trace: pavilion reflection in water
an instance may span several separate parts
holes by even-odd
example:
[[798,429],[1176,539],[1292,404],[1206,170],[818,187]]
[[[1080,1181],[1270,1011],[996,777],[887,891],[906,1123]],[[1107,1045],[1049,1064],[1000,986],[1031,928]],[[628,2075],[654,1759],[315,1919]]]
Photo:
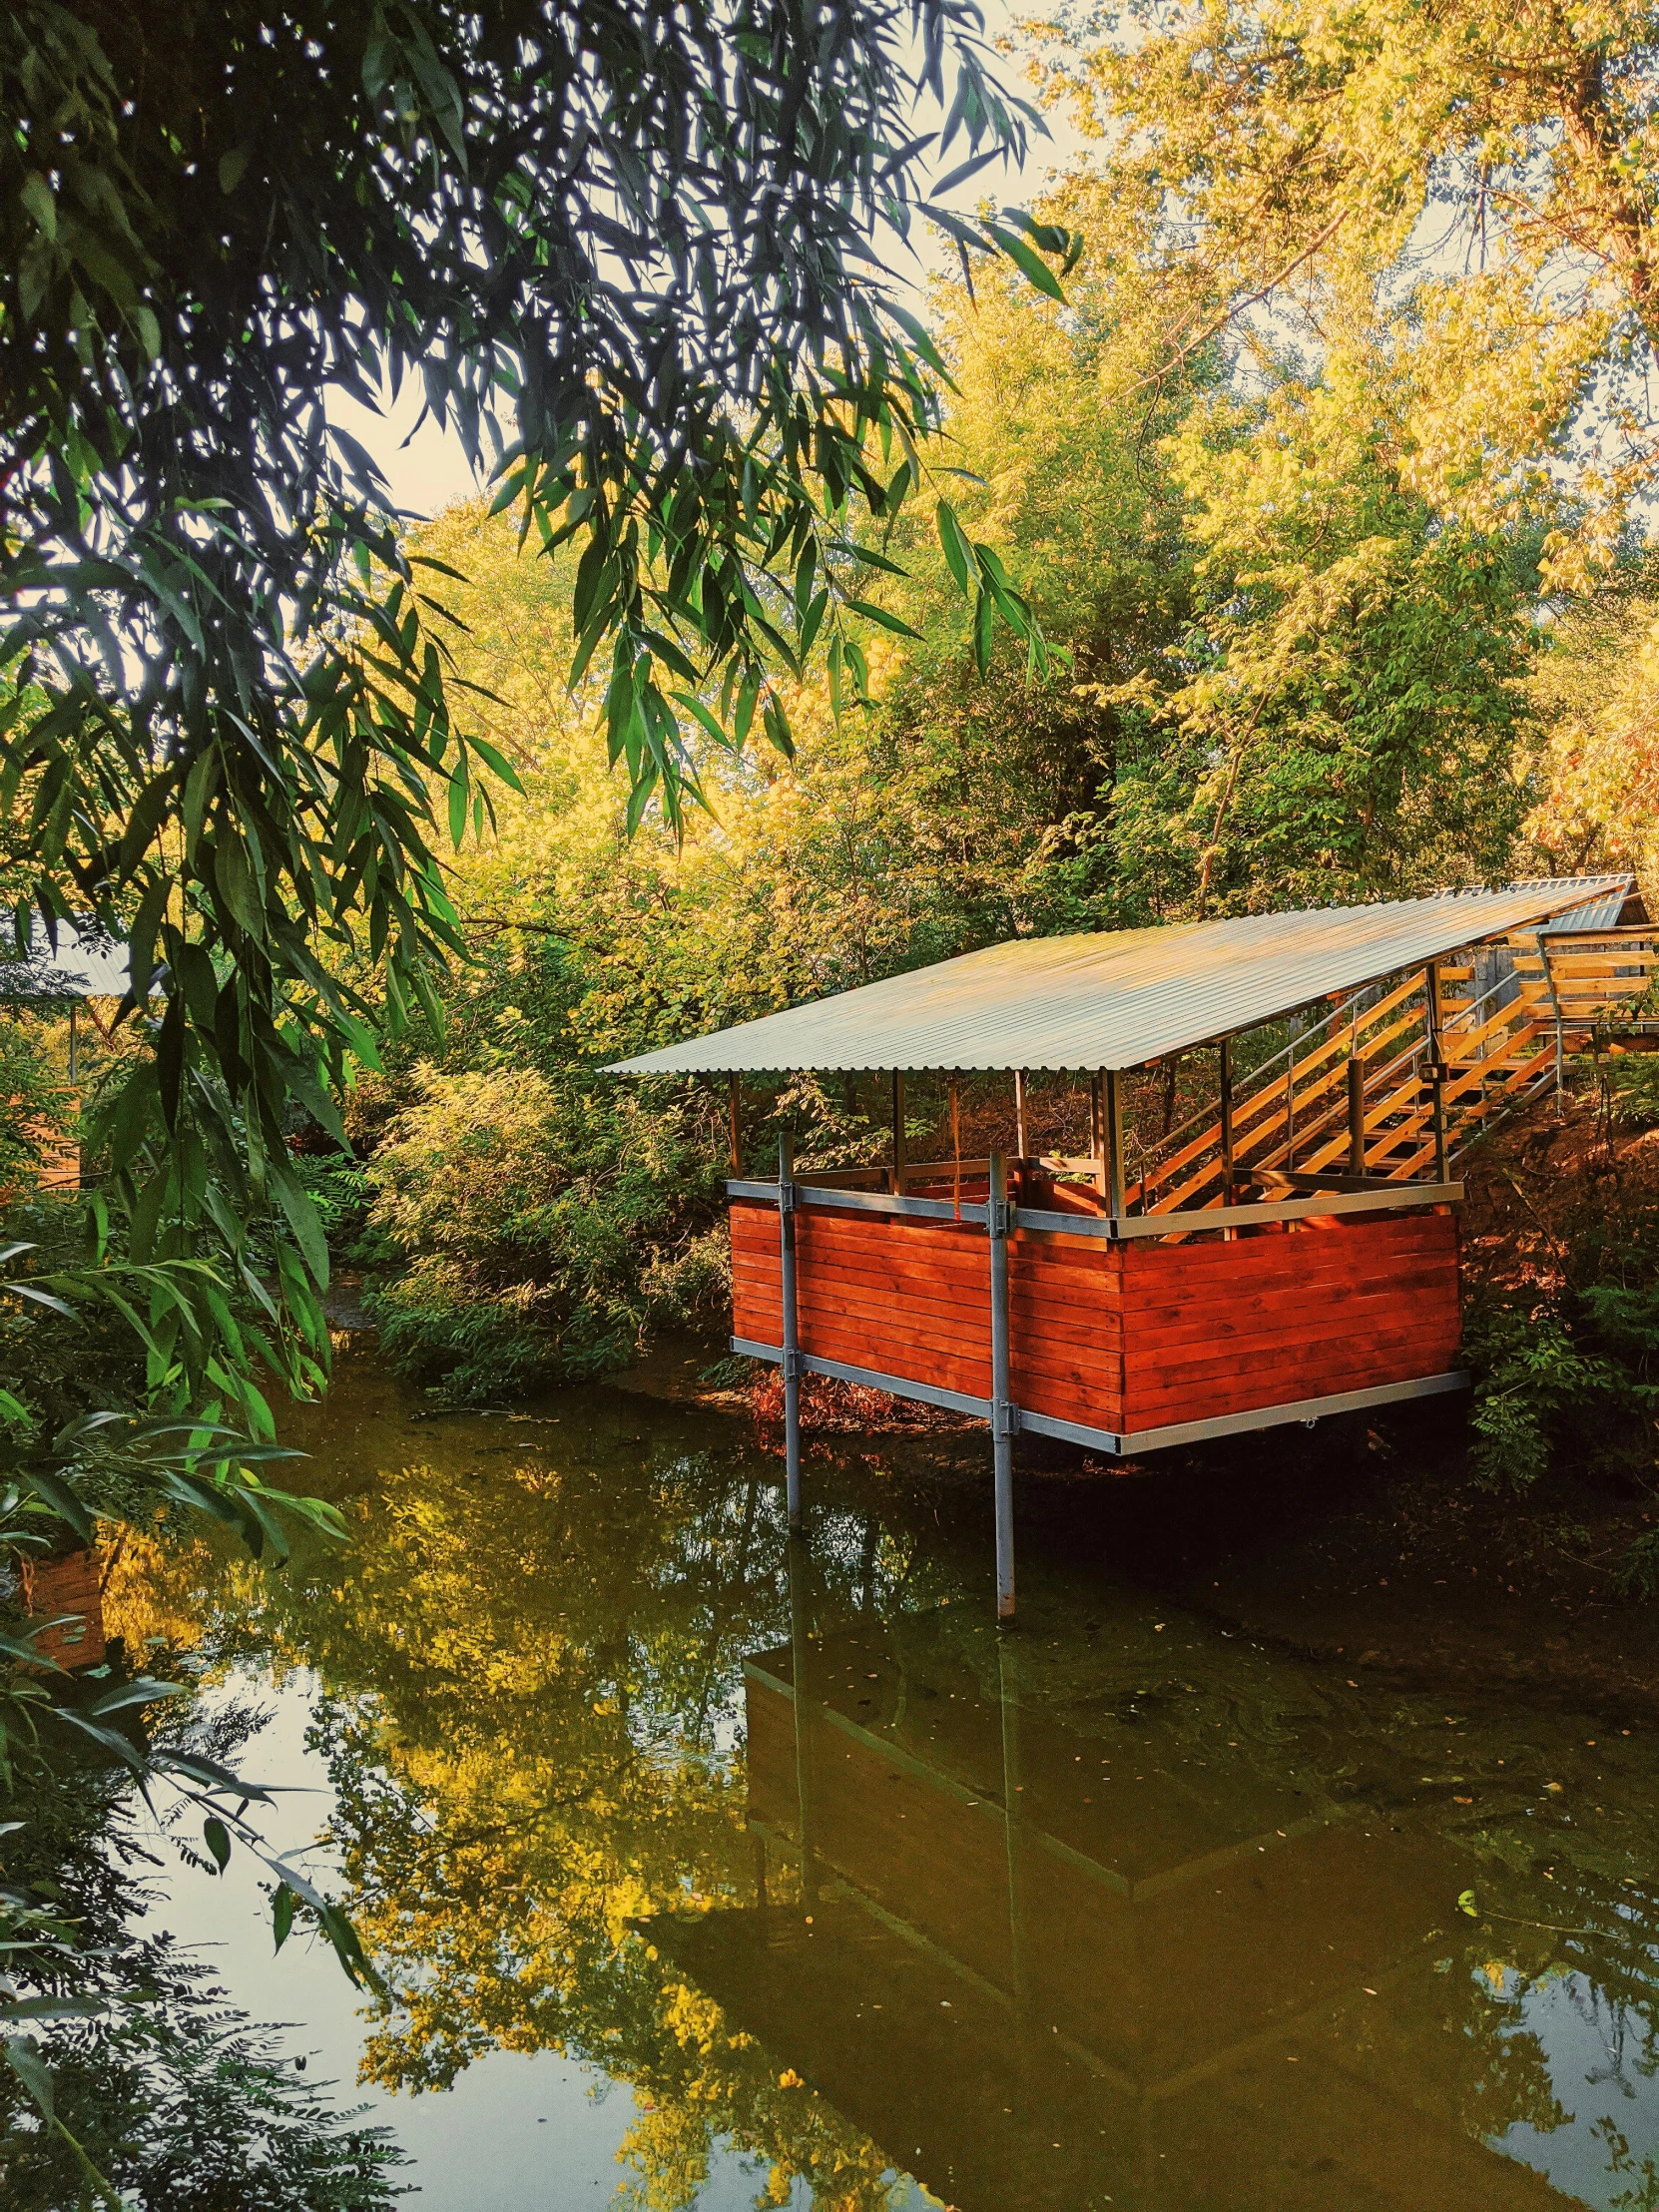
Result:
[[971,2212],[1113,2204],[1193,2212],[1455,2212],[1577,2203],[1480,2139],[1502,2053],[1460,2014],[1447,1921],[1471,1868],[1444,1839],[1304,1787],[1215,1759],[1174,1719],[1082,1736],[1041,1705],[992,1631],[973,1665],[936,1615],[914,1614],[808,1639],[746,1661],[750,1822],[757,1846],[758,1905],[649,1923],[649,1936],[778,2062],[799,2074],[944,2203]]

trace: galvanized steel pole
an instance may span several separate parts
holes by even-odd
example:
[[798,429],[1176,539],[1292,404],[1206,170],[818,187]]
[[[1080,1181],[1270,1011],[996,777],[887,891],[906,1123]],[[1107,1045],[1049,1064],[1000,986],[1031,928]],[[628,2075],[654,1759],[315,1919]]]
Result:
[[1005,1644],[998,1649],[998,1686],[1001,1726],[1003,1769],[1004,1833],[1007,1880],[1010,1965],[1010,1984],[1019,2025],[1030,1997],[1029,1958],[1026,1905],[1026,1873],[1021,1798],[1023,1794],[1019,1712],[1009,1668],[1012,1653]]
[[1000,1624],[1013,1620],[1015,1608],[1015,1582],[1013,1549],[1011,1448],[1015,1414],[1010,1397],[1006,1174],[1002,1155],[990,1155],[988,1205],[991,1378],[991,1414],[997,1582],[997,1617]]
[[818,1901],[819,1881],[815,1811],[813,1729],[816,1711],[808,1577],[811,1562],[803,1536],[796,1530],[788,1539],[787,1565],[791,1629],[793,1703],[802,1895],[808,1910]]
[[781,1233],[781,1282],[788,1515],[791,1528],[800,1528],[803,1519],[800,1440],[800,1362],[797,1293],[796,1192],[793,1176],[793,1146],[789,1135],[780,1137],[779,1198]]

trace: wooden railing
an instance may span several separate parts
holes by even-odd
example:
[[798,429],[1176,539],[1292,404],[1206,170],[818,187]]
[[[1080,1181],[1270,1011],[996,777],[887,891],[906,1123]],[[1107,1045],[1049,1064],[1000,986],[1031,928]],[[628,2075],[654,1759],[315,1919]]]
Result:
[[[1332,1175],[1338,1168],[1406,1181],[1432,1172],[1439,1150],[1433,1126],[1434,1089],[1426,1074],[1430,1045],[1425,978],[1418,971],[1367,1006],[1340,1006],[1255,1071],[1235,1096],[1232,1115],[1235,1182],[1246,1189]],[[1559,1079],[1564,1058],[1598,1026],[1636,1025],[1630,1008],[1644,995],[1659,961],[1659,932],[1647,926],[1581,932],[1525,933],[1495,947],[1505,971],[1475,998],[1476,964],[1470,957],[1438,965],[1444,1155],[1455,1158],[1479,1132]],[[1130,1189],[1130,1203],[1140,1212],[1162,1214],[1218,1207],[1224,1202],[1221,1123],[1213,1110],[1174,1133]],[[1348,1070],[1355,1060],[1365,1071],[1356,1091]]]

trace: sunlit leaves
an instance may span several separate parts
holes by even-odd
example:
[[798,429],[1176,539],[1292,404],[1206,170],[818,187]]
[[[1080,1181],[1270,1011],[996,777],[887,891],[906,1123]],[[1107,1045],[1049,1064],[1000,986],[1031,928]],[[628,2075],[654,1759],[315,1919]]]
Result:
[[1659,333],[1659,186],[1653,93],[1659,24],[1649,0],[1611,0],[1593,10],[1522,10],[1489,0],[1426,16],[1408,0],[1377,0],[1333,11],[1305,0],[1212,0],[1208,5],[1082,17],[1090,43],[1046,37],[1039,57],[1053,96],[1071,91],[1112,149],[1109,167],[1133,213],[1132,251],[1163,279],[1161,380],[1187,365],[1219,334],[1260,357],[1291,334],[1318,357],[1341,319],[1388,323],[1392,389],[1378,416],[1418,494],[1472,530],[1543,523],[1553,582],[1582,589],[1617,556],[1621,532],[1640,525],[1659,461],[1649,394]]

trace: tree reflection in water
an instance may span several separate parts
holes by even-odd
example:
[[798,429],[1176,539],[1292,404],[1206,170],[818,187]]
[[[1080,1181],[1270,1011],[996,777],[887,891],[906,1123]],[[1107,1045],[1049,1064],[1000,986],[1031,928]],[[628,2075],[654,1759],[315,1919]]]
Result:
[[[731,1421],[605,1392],[569,1393],[556,1424],[465,1419],[415,1425],[370,1364],[348,1361],[315,1448],[355,1528],[352,1549],[274,1576],[193,1555],[128,1594],[193,1622],[214,1658],[313,1668],[323,1687],[314,1723],[338,1792],[332,1824],[357,1924],[398,1995],[374,2026],[367,2069],[382,2084],[435,2089],[485,2051],[558,2048],[634,2085],[642,2113],[626,2142],[631,2202],[680,2212],[728,2144],[772,2168],[763,2201],[782,2205],[798,2180],[835,2212],[877,2212],[911,2174],[965,2212],[1020,2205],[1222,2207],[1651,2205],[1658,2138],[1653,1762],[1642,1742],[1499,1698],[1457,1707],[1269,1653],[1081,1569],[1028,1566],[1017,1635],[987,1628],[977,1530],[953,1540],[928,1495],[853,1459],[815,1461],[812,1553],[790,1553],[772,1462]],[[1551,2021],[1563,2000],[1605,2062],[1552,2072]]]

